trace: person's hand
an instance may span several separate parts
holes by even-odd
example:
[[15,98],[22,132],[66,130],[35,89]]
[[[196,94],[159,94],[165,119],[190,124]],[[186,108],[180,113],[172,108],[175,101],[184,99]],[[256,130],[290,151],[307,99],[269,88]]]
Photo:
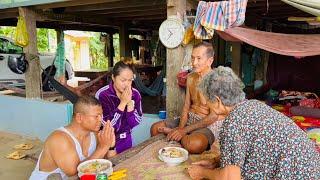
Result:
[[128,104],[127,105],[127,110],[128,112],[132,112],[134,109],[135,104],[134,100],[130,100]]
[[108,159],[113,157],[117,155],[117,152],[114,150],[109,150],[107,153],[107,157]]
[[215,165],[211,162],[207,160],[203,160],[196,162],[192,163],[192,165],[196,165],[206,168],[211,169],[215,168]]
[[183,129],[185,128],[177,128],[173,130],[167,135],[167,139],[170,140],[179,141],[187,134],[185,130]]
[[190,176],[193,180],[200,180],[204,178],[205,178],[204,171],[205,168],[201,166],[197,165],[192,165],[188,167],[187,170]]
[[121,103],[125,104],[126,105],[131,101],[132,97],[132,92],[131,87],[127,87],[123,92],[121,95],[120,99]]
[[115,143],[115,138],[114,129],[111,125],[110,121],[108,120],[101,131],[99,132],[97,137],[99,145],[99,147],[108,149],[114,145]]

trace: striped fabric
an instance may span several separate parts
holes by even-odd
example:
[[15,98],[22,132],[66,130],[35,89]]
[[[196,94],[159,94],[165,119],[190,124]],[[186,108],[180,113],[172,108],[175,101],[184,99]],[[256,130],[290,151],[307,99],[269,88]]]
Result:
[[223,31],[228,28],[242,25],[245,19],[245,15],[247,0],[229,0],[231,1],[208,2],[200,1],[198,5],[196,17],[194,25],[194,34],[196,38],[201,39],[212,39],[214,32],[214,30],[218,30]]
[[[211,39],[212,37],[212,36],[210,37],[205,28],[201,25],[201,21],[204,16],[205,18],[207,8],[206,7],[207,3],[203,1],[200,1],[198,4],[194,26],[193,28],[195,37],[199,39]],[[213,36],[213,33],[212,34]]]
[[245,15],[247,3],[248,0],[231,0],[227,3],[226,3],[224,16],[225,18],[226,24],[226,28],[235,27],[239,26],[243,24],[245,20]]

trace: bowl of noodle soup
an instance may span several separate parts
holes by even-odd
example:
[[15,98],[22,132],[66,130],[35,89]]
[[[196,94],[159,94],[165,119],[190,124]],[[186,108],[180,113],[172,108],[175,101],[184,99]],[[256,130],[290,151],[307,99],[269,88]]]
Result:
[[158,155],[159,159],[164,162],[168,164],[167,165],[171,166],[175,166],[180,164],[188,159],[188,152],[186,149],[178,147],[164,147],[159,150]]
[[79,164],[77,168],[78,174],[79,178],[80,177],[85,174],[92,174],[105,173],[109,176],[113,173],[112,162],[108,160],[104,159],[91,159],[93,160],[88,160],[83,162]]

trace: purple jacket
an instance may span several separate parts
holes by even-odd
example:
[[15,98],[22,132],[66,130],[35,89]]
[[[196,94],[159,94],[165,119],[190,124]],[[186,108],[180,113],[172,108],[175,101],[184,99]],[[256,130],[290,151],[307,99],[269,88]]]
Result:
[[141,96],[139,92],[134,87],[132,90],[132,100],[134,100],[134,110],[130,112],[127,111],[127,107],[123,112],[117,108],[120,103],[120,99],[117,97],[116,92],[113,86],[112,81],[110,84],[99,89],[96,93],[95,97],[99,100],[102,105],[103,111],[103,120],[110,120],[112,125],[115,129],[116,141],[116,150],[119,154],[123,151],[132,147],[132,143],[131,130],[141,122],[142,118]]

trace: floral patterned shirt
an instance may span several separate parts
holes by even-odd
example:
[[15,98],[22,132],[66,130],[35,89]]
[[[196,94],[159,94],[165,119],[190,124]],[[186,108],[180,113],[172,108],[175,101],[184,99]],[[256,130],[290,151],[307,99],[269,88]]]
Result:
[[299,127],[295,125],[293,121],[284,115],[268,106],[256,100],[246,100],[236,106],[226,118],[222,125],[220,135],[221,159],[221,166],[224,167],[228,165],[236,165],[240,167],[241,171],[242,179],[320,179],[320,154],[316,152],[315,145]]

